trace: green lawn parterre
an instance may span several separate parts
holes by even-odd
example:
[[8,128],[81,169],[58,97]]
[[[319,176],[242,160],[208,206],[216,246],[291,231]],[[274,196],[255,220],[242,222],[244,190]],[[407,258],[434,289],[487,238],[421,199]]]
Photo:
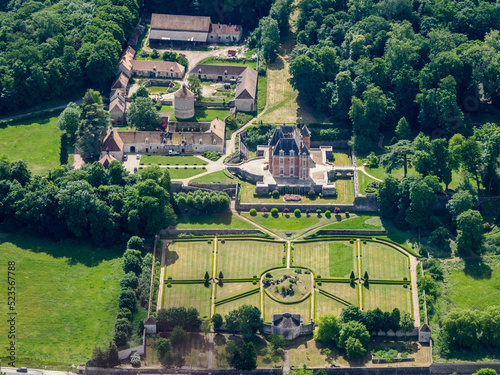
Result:
[[380,243],[372,242],[368,241],[367,243],[361,245],[361,256],[362,276],[367,272],[370,279],[403,280],[404,277],[409,278],[409,261],[408,256],[390,247]]
[[[201,174],[206,172],[206,168],[204,167],[184,167],[180,166],[178,167],[167,167],[166,169],[169,171],[170,177],[173,180],[180,179],[184,179],[196,176],[196,175]],[[138,170],[138,174],[142,174],[142,173],[147,167],[143,168],[141,166]]]
[[163,298],[162,303],[164,308],[177,307],[185,306],[186,308],[193,307],[197,309],[201,317],[210,315],[210,309],[211,287],[207,287],[202,284],[172,284],[171,287],[164,287],[163,292]]
[[214,214],[194,215],[187,216],[180,215],[178,218],[178,222],[176,226],[177,229],[202,229],[217,228],[222,229],[226,228],[235,229],[255,229],[255,226],[230,213],[212,213]]
[[402,313],[412,313],[411,291],[409,287],[405,288],[401,285],[375,284],[370,284],[368,288],[363,285],[363,310],[372,310],[378,307],[383,311],[391,311],[397,307]]
[[[110,249],[96,248],[79,241],[64,241],[54,242],[25,233],[19,234],[0,233],[0,263],[5,272],[0,279],[0,313],[4,318],[8,312],[7,297],[7,262],[15,261],[16,313],[16,342],[17,366],[44,367],[65,370],[72,364],[84,364],[90,357],[95,345],[105,346],[113,337],[120,290],[119,280],[123,272],[121,266],[123,249]],[[0,321],[0,347],[6,348],[8,343],[7,334],[7,318]],[[7,365],[5,359],[2,364]]]
[[142,155],[140,161],[140,165],[160,165],[183,166],[187,165],[192,166],[202,166],[208,164],[207,162],[195,156],[188,155],[184,156],[179,156],[157,155]]
[[359,295],[358,286],[355,284],[353,288],[349,283],[336,283],[322,282],[322,286],[317,286],[317,288],[334,295],[354,305],[358,306]]
[[196,183],[216,183],[229,184],[234,183],[234,179],[229,177],[222,171],[218,171],[216,172],[210,173],[191,180],[191,182]]
[[177,241],[177,242],[167,245],[165,278],[171,277],[175,280],[180,280],[203,279],[206,272],[208,271],[211,276],[212,272],[212,261],[213,243],[208,244],[208,241],[191,241],[181,242]]

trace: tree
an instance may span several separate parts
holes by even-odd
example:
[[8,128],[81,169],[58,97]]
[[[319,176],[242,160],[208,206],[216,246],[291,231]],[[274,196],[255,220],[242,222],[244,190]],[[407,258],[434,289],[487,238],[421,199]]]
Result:
[[426,184],[422,181],[417,181],[410,184],[410,205],[406,212],[406,220],[413,228],[422,227],[428,227],[434,224],[429,218],[433,217],[431,208],[437,199],[433,190]]
[[456,134],[450,139],[449,144],[450,164],[451,162],[452,169],[456,170],[463,169],[475,176],[478,191],[480,190],[479,179],[479,172],[483,159],[481,145],[476,141],[475,137],[466,138],[460,134]]
[[254,344],[251,342],[243,342],[240,353],[241,353],[240,360],[236,368],[242,370],[252,370],[256,368],[257,364],[256,359],[257,361],[257,355]]
[[481,331],[480,340],[484,345],[492,347],[500,347],[500,308],[497,306],[490,306],[480,313]]
[[61,139],[60,144],[61,142],[60,155],[60,164],[63,165],[67,164],[69,155],[68,154],[68,137],[65,131],[61,135]]
[[214,326],[214,330],[217,331],[222,327],[223,323],[223,319],[221,315],[217,313],[213,315],[211,319]]
[[336,75],[335,80],[335,88],[332,97],[330,106],[330,110],[332,114],[341,119],[347,120],[349,117],[348,113],[351,105],[351,99],[353,95],[353,91],[354,87],[351,77],[351,71],[341,71]]
[[120,278],[120,285],[122,289],[130,288],[132,289],[136,289],[138,285],[138,279],[135,273],[133,272],[129,272],[125,274]]
[[280,40],[280,28],[277,20],[276,20],[271,17],[262,17],[259,21],[259,25],[252,35],[253,38],[257,41],[257,45],[261,50],[263,56],[265,60],[273,62],[276,58]]
[[157,350],[160,355],[160,356],[164,356],[165,354],[171,350],[171,344],[169,340],[164,338],[158,338],[156,341],[156,346]]
[[132,102],[127,111],[127,121],[129,125],[135,127],[139,130],[151,131],[155,129],[160,123],[161,119],[159,114],[154,105],[154,102],[148,98],[138,97]]
[[227,329],[233,332],[239,331],[243,331],[243,336],[245,340],[250,339],[254,333],[262,327],[263,323],[261,316],[260,310],[256,307],[249,305],[243,305],[237,309],[229,312],[225,317],[225,324]]
[[479,342],[478,337],[480,330],[479,312],[474,310],[469,310],[455,309],[445,317],[442,323],[442,328],[445,341],[452,346],[470,349],[477,349]]
[[127,249],[124,254],[123,257],[122,267],[125,273],[132,272],[136,275],[139,276],[141,272],[142,259],[141,252],[137,250],[131,249]]
[[411,137],[411,130],[408,122],[405,117],[402,117],[399,121],[396,127],[396,133],[398,136],[399,140],[409,140]]
[[336,344],[339,336],[340,330],[340,326],[336,316],[334,315],[322,315],[317,320],[317,327],[314,332],[314,338],[319,341],[323,343],[332,343]]
[[395,144],[388,147],[388,152],[380,157],[380,162],[384,167],[387,173],[391,173],[395,169],[404,168],[404,177],[408,176],[407,175],[408,165],[412,163],[410,158],[415,152],[414,146],[411,141],[405,140],[400,140]]
[[391,329],[395,332],[399,330],[401,326],[400,327],[400,322],[401,318],[400,311],[398,308],[394,308],[390,316]]
[[393,203],[399,201],[399,183],[391,174],[385,178],[385,180],[379,184],[379,191],[377,197],[378,204],[381,217],[391,219],[395,217],[398,212],[398,206]]
[[124,176],[126,172],[123,168],[121,162],[117,160],[112,160],[108,167],[108,169],[109,183],[113,185],[123,185],[124,183]]
[[85,158],[94,157],[100,155],[101,141],[100,137],[103,130],[107,128],[109,120],[109,116],[108,112],[104,110],[100,93],[89,88],[86,93],[83,99],[83,103],[81,109],[80,121],[77,133],[78,137],[77,146]]
[[497,372],[493,369],[486,368],[482,368],[472,375],[497,375]]
[[285,339],[280,335],[278,335],[274,334],[270,336],[270,341],[272,350],[274,354],[281,352],[279,351],[285,347]]
[[115,343],[111,341],[109,344],[108,348],[105,355],[108,368],[109,367],[113,367],[118,366],[121,362],[119,356],[117,347]]
[[457,230],[458,234],[457,239],[457,247],[460,252],[480,251],[482,247],[482,242],[484,229],[483,224],[483,219],[479,211],[470,209],[457,216]]
[[351,359],[355,359],[360,358],[365,355],[367,350],[366,349],[358,338],[350,337],[346,341],[345,345],[346,353],[348,358]]
[[169,338],[171,343],[174,345],[179,345],[184,343],[188,341],[189,337],[188,333],[180,326],[175,326],[172,331]]
[[99,346],[96,346],[93,351],[92,356],[91,362],[92,366],[99,367],[104,367],[106,364],[106,360],[104,352],[103,352]]
[[401,326],[401,330],[405,333],[409,333],[413,331],[415,327],[414,326],[414,320],[410,313],[405,313],[401,318],[400,324]]
[[23,186],[24,186],[30,181],[31,173],[25,161],[23,160],[18,160],[11,164],[10,173],[10,179],[12,180],[16,180]]
[[343,324],[339,335],[338,346],[341,348],[346,349],[346,345],[349,338],[357,339],[365,349],[368,344],[370,336],[369,332],[367,330],[365,325],[359,322],[354,321],[350,321],[350,322]]
[[455,223],[459,215],[466,211],[473,209],[477,204],[477,199],[474,195],[473,197],[468,191],[462,190],[457,191],[447,203],[446,207],[451,216]]
[[135,93],[132,94],[132,100],[134,100],[139,97],[148,98],[149,98],[149,91],[144,86],[140,86]]
[[127,243],[127,249],[132,249],[141,252],[144,250],[144,242],[140,237],[136,236],[131,236]]
[[201,82],[199,78],[195,75],[191,74],[188,78],[188,89],[193,92],[193,93],[195,97],[196,101],[201,101],[203,97]]
[[61,131],[66,132],[70,140],[73,140],[76,132],[78,128],[80,120],[80,108],[76,103],[70,102],[65,109],[61,113],[58,118],[58,127]]
[[123,289],[120,294],[119,299],[119,307],[122,308],[126,308],[130,310],[131,311],[135,311],[137,302],[136,298],[136,294],[134,290],[130,288],[126,289]]
[[340,315],[340,324],[343,324],[352,321],[363,322],[364,319],[362,311],[358,307],[353,305],[349,305],[349,306],[343,308]]

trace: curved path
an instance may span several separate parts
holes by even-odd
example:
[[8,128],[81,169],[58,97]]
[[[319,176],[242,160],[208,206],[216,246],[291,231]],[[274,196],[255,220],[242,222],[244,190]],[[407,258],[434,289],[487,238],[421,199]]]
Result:
[[379,182],[380,182],[384,181],[380,179],[373,176],[366,172],[365,167],[366,163],[362,165],[363,166],[357,167],[358,172],[359,171],[362,171],[365,175]]

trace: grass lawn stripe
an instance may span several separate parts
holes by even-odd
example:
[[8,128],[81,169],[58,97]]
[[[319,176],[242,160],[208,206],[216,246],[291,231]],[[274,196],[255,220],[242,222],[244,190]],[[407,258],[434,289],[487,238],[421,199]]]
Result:
[[229,228],[246,229],[255,229],[256,227],[250,223],[249,223],[230,213],[215,213],[208,215],[184,216],[178,217],[178,222],[176,226],[177,229],[197,229],[218,228],[225,229]]
[[371,242],[367,242],[367,244],[362,244],[361,255],[362,253],[362,277],[366,270],[370,279],[401,280],[405,277],[409,278],[408,264],[409,260],[407,256],[392,248],[383,244]]
[[165,308],[185,306],[186,308],[193,307],[197,309],[201,317],[210,315],[210,307],[211,289],[210,287],[206,287],[202,284],[172,284],[171,288],[165,287],[164,290],[164,294],[163,307]]
[[346,243],[333,242],[329,244],[330,275],[330,277],[349,277],[353,270],[356,276],[356,265],[355,248],[352,244]]
[[326,296],[325,296],[317,291],[315,291],[315,320],[320,316],[328,314],[333,314],[339,316],[341,312],[345,305]]
[[277,242],[273,243],[264,241],[232,241],[226,240],[224,244],[220,243],[218,247],[217,267],[218,271],[222,271],[224,278],[228,279],[245,278],[251,278],[255,275],[258,276],[267,269],[284,265],[282,259],[284,255],[284,247],[283,243]]
[[321,276],[325,278],[332,277],[349,277],[351,271],[356,270],[354,253],[355,249],[354,244],[351,244],[347,241],[318,241],[320,242],[299,243],[295,243],[293,253],[294,261],[294,265],[307,267],[313,270],[316,276]]
[[[260,293],[256,293],[249,296],[232,301],[215,307],[215,312],[223,316],[227,315],[231,311],[236,309],[244,305],[250,305],[258,307],[260,311]],[[217,300],[219,297],[217,294]],[[250,282],[249,284],[253,286]]]
[[206,175],[198,177],[198,178],[191,180],[192,183],[215,183],[230,184],[234,183],[234,180],[226,175],[223,171],[218,171],[216,172],[210,173]]
[[251,282],[247,282],[243,283],[223,283],[223,285],[221,288],[218,284],[216,293],[217,300],[223,300],[259,287],[259,284],[255,285]]
[[184,156],[179,156],[157,155],[142,155],[140,161],[140,165],[177,165],[181,166],[190,165],[207,165],[207,162],[195,156],[188,155]]
[[212,258],[213,244],[208,244],[207,241],[180,242],[176,242],[167,246],[165,278],[171,277],[175,280],[204,279],[205,274],[208,270],[210,276],[212,272]]
[[358,289],[357,283],[353,289],[349,283],[322,283],[322,285],[316,288],[321,289],[338,297],[354,305],[358,305]]
[[363,287],[363,310],[372,310],[378,307],[383,311],[391,311],[395,308],[398,308],[402,314],[407,312],[412,314],[411,303],[411,292],[409,288],[405,288],[401,285],[370,284],[369,288]]

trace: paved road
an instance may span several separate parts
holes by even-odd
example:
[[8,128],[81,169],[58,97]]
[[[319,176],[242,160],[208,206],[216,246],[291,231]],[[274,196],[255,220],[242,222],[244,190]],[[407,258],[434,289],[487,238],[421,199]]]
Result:
[[[54,371],[50,370],[32,369],[28,369],[28,375],[64,375],[75,374],[65,371]],[[4,372],[8,375],[23,375],[27,373],[21,373],[17,372],[17,368],[6,367],[2,366],[0,372]]]
[[[63,104],[65,105],[56,106],[44,109],[28,112],[22,114],[9,117],[0,118],[0,120],[4,120],[8,121],[12,119],[28,116],[29,115],[41,113],[53,110],[62,109],[66,108],[68,104]],[[77,104],[81,105],[84,101],[81,99],[76,101]]]

